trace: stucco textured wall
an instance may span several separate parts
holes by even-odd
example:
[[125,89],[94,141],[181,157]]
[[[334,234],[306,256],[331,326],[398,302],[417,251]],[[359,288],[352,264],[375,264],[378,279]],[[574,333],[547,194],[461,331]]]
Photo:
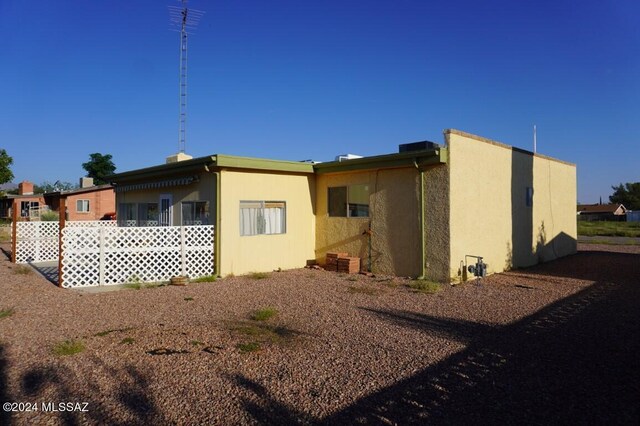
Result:
[[[315,177],[311,175],[246,171],[222,170],[221,175],[221,227],[220,231],[221,257],[220,274],[224,276],[232,273],[237,275],[257,271],[271,271],[278,268],[288,269],[304,267],[308,260],[314,259],[315,228],[314,206],[315,194]],[[241,200],[248,201],[286,201],[286,234],[268,235],[240,236],[240,212],[239,208]]]
[[[369,263],[369,237],[363,234],[371,225],[371,268],[373,272],[406,276],[417,276],[420,272],[419,175],[415,168],[400,168],[355,172],[321,174],[317,176],[316,245],[315,257],[319,263],[324,263],[327,251],[337,251],[346,252],[353,256],[361,257],[363,269],[367,270]],[[327,207],[328,187],[367,184],[370,189],[370,217],[360,218],[329,217]]]
[[425,278],[439,282],[448,282],[450,274],[450,256],[449,187],[449,175],[448,166],[440,165],[424,170],[424,179],[425,229]]
[[[450,274],[452,279],[460,279],[459,264],[468,255],[482,256],[489,265],[489,272],[499,272],[516,267],[522,267],[574,253],[576,249],[576,170],[575,165],[533,154],[476,136],[456,131],[446,131],[445,136],[449,151],[450,195],[450,253],[451,263]],[[533,188],[533,204],[527,207],[527,187]]]

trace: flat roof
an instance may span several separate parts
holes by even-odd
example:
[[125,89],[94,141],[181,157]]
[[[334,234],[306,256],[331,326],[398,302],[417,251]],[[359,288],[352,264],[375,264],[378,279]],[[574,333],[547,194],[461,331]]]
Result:
[[287,161],[235,156],[220,154],[216,154],[172,163],[168,163],[150,167],[128,171],[107,176],[108,180],[115,183],[144,178],[148,178],[163,177],[169,174],[190,173],[205,171],[208,169],[216,169],[229,168],[253,170],[263,170],[268,171],[311,174],[314,172],[312,164],[305,162]]

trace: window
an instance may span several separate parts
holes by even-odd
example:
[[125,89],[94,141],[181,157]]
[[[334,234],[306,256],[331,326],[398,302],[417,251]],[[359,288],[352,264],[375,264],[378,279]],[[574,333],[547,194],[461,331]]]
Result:
[[332,187],[328,188],[328,212],[331,217],[369,217],[369,185],[363,184],[339,187]]
[[120,203],[118,206],[117,218],[119,226],[137,226],[137,211],[135,203]]
[[[29,201],[21,201],[21,217],[27,217],[31,216],[30,212],[32,211],[30,210],[38,210],[39,208],[39,202]],[[36,213],[38,212],[33,212]]]
[[182,225],[209,225],[209,202],[205,201],[195,201],[193,202],[182,202]]
[[76,211],[78,212],[85,213],[89,212],[89,200],[82,200],[82,199],[76,201]]
[[141,226],[158,226],[159,212],[158,207],[158,203],[138,203],[138,224]]
[[240,236],[280,234],[286,233],[286,203],[282,201],[240,201]]

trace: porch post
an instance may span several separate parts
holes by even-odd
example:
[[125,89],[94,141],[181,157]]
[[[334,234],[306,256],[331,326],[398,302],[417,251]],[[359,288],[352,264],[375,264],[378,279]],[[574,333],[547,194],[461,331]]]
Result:
[[58,286],[62,288],[63,286],[63,270],[62,266],[63,260],[63,230],[65,226],[66,222],[66,214],[65,216],[66,208],[66,198],[61,197],[59,207],[59,251],[58,274]]
[[17,231],[18,209],[18,202],[14,198],[12,206],[12,260],[11,258],[12,263],[16,263],[17,245]]

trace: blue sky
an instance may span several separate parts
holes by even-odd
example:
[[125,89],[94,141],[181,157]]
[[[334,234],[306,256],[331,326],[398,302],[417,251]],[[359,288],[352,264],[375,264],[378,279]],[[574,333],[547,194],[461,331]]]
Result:
[[[196,157],[216,153],[293,160],[329,160],[341,153],[372,155],[396,152],[398,144],[426,139],[443,143],[442,129],[455,128],[526,149],[532,149],[532,126],[538,125],[538,152],[578,164],[578,200],[584,204],[608,198],[613,184],[640,180],[640,2],[634,0],[446,1],[390,0],[386,1],[192,0],[189,7],[207,12],[189,42],[189,120],[186,152]],[[4,92],[0,106],[0,146],[13,156],[15,181],[77,181],[91,152],[112,154],[118,172],[159,164],[178,150],[178,33],[170,30],[167,5],[180,6],[176,0],[28,0],[0,0],[0,42],[3,58],[0,74]]]

